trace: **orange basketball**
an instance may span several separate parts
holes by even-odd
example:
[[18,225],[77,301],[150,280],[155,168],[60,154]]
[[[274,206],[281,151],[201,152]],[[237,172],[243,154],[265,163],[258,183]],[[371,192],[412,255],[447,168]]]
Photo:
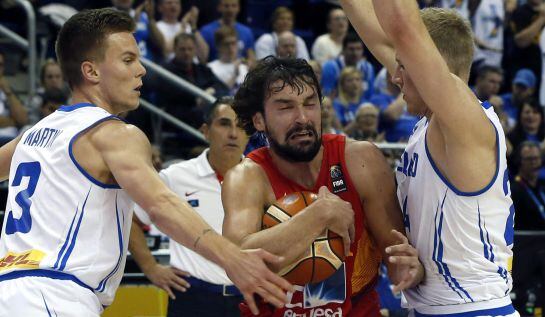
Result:
[[[331,276],[342,264],[345,258],[343,242],[341,237],[332,231],[325,230],[312,244],[306,252],[301,257],[291,264],[281,270],[280,274],[293,284],[300,285],[319,282]],[[304,191],[305,192],[296,192],[283,197],[273,204],[265,213],[262,220],[262,228],[266,229],[288,220],[293,216],[317,199],[317,195],[313,193]]]

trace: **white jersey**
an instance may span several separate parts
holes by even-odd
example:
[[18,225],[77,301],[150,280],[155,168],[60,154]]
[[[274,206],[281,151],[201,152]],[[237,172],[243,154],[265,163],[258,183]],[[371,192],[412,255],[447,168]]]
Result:
[[[161,171],[159,175],[168,187],[181,198],[186,200],[193,208],[213,229],[221,234],[224,216],[224,212],[221,197],[221,185],[207,158],[208,149],[196,158],[186,161],[174,164]],[[219,266],[173,240],[170,240],[170,264],[174,267],[186,271],[196,278],[215,284],[232,285],[224,270]],[[136,205],[135,213],[144,224],[152,224],[146,212]]]
[[123,273],[134,204],[127,194],[117,185],[101,183],[86,172],[77,162],[72,151],[73,142],[80,135],[103,121],[118,119],[102,108],[89,104],[77,104],[70,106],[64,106],[35,125],[24,133],[16,148],[12,158],[9,179],[10,184],[5,218],[0,243],[0,289],[3,281],[24,276],[41,276],[57,279],[71,280],[93,291],[104,306],[112,302]]
[[462,192],[457,189],[441,174],[429,153],[425,142],[428,121],[425,117],[417,123],[403,155],[402,160],[396,171],[397,194],[402,209],[406,233],[412,245],[418,250],[420,259],[425,269],[425,279],[417,287],[404,291],[404,296],[409,307],[422,314],[447,314],[483,310],[508,306],[512,310],[509,294],[512,287],[512,279],[509,271],[512,255],[514,209],[510,195],[506,158],[506,143],[501,124],[491,105],[484,102],[483,109],[496,130],[497,158],[496,172],[490,183],[479,192]]
[[503,40],[504,28],[505,12],[503,0],[482,0],[475,13],[472,20],[472,25],[475,38],[495,50],[483,49],[476,46],[475,47],[474,61],[481,61],[485,64],[495,66],[501,66],[501,62],[503,54]]

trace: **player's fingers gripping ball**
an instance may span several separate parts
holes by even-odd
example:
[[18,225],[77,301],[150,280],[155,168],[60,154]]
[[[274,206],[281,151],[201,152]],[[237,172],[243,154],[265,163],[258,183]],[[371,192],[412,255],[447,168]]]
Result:
[[[339,269],[345,259],[345,255],[342,238],[336,233],[326,229],[319,237],[317,237],[306,252],[294,262],[282,269],[279,273],[290,282],[297,285],[304,285],[308,283],[315,283],[326,279]],[[296,192],[281,198],[276,202],[264,213],[262,221],[262,228],[266,229],[288,220],[293,216],[317,199],[317,195],[310,192],[304,191],[302,192]]]

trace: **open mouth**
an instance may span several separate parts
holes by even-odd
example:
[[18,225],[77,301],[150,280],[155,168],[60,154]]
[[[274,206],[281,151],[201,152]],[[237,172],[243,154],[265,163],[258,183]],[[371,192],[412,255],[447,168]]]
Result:
[[143,85],[141,84],[135,88],[134,87],[134,91],[138,92],[139,93],[140,93]]
[[301,139],[310,138],[313,136],[313,132],[308,130],[303,130],[305,131],[300,131],[292,134],[290,135],[290,139],[294,140],[295,139]]

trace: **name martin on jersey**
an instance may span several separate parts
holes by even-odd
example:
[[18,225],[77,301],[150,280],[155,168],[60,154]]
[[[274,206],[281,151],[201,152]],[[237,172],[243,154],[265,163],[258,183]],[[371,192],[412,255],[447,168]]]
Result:
[[63,130],[51,128],[42,128],[35,130],[31,131],[26,137],[23,143],[25,145],[32,146],[36,146],[46,148],[50,148],[53,143],[58,136],[63,132]]

